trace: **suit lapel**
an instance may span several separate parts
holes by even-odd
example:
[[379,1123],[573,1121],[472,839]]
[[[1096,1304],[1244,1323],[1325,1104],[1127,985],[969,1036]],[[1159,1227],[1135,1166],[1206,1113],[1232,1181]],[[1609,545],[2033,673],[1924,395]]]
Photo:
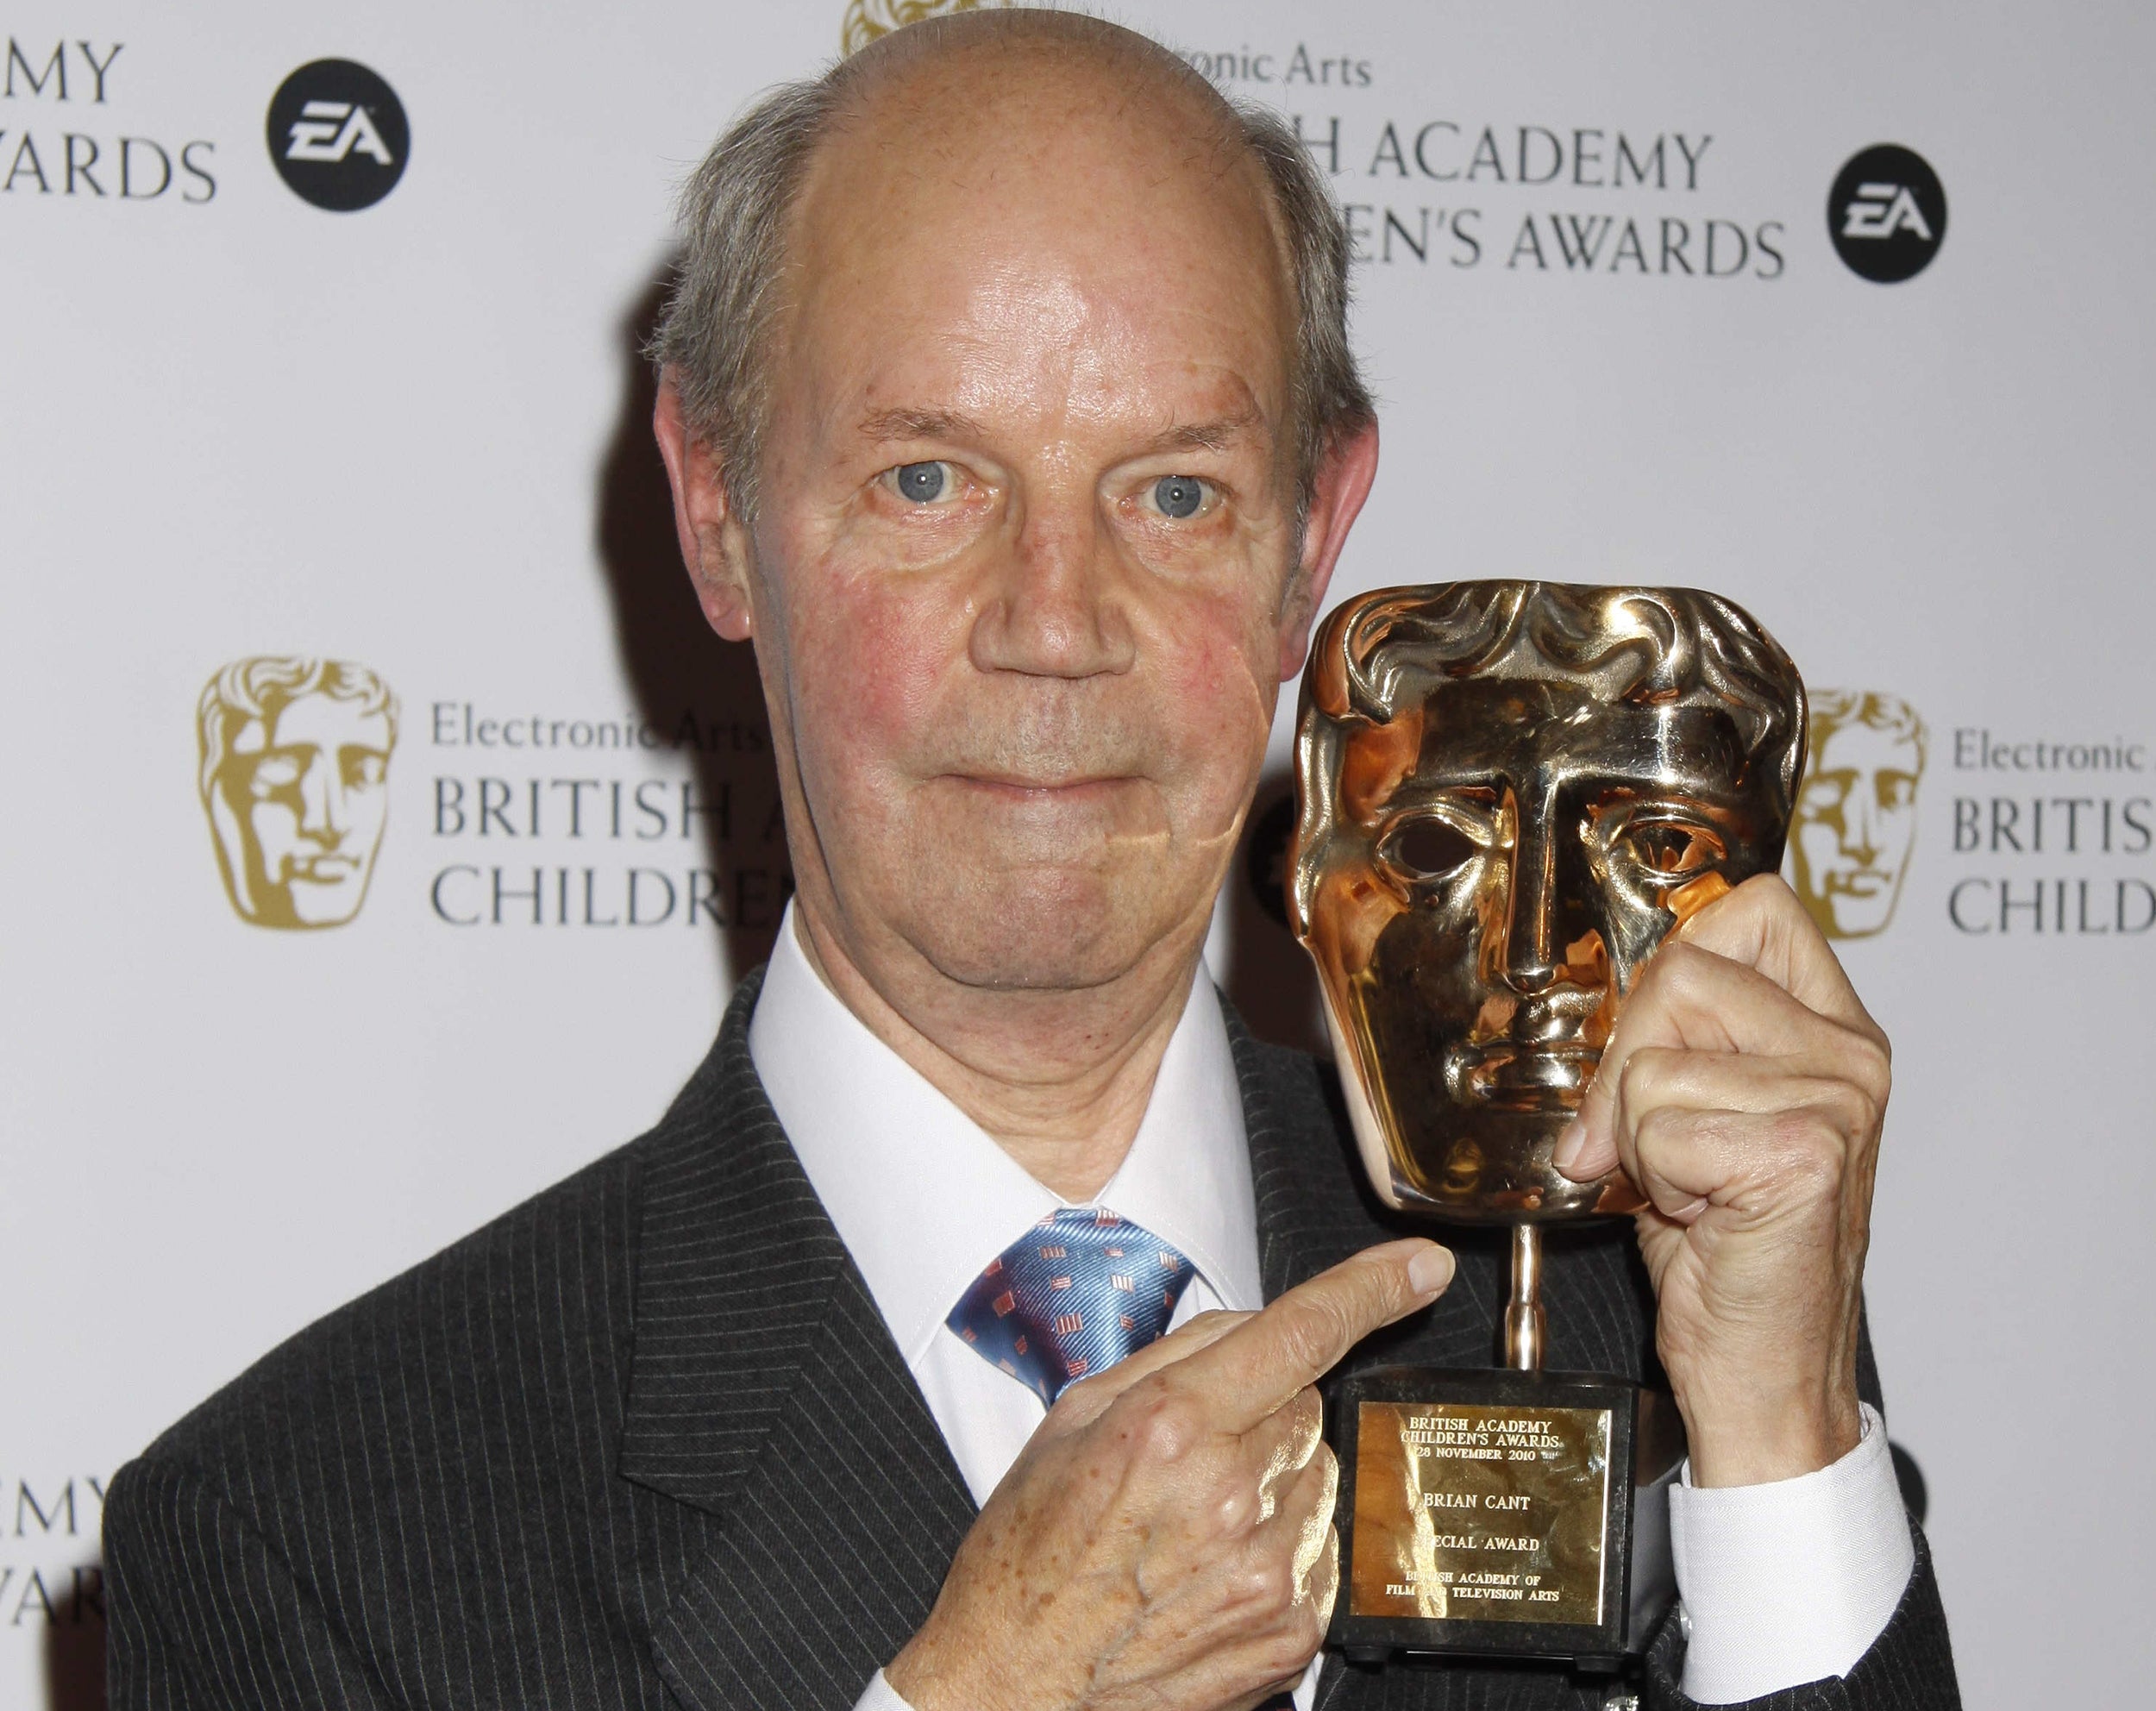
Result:
[[654,1619],[651,1644],[671,1687],[691,1707],[846,1708],[924,1620],[975,1509],[920,1393],[765,1097],[748,1052],[747,1028],[761,976],[743,982],[711,1053],[655,1135],[642,1212],[631,1378],[619,1469],[624,1477],[712,1517],[681,1584]]

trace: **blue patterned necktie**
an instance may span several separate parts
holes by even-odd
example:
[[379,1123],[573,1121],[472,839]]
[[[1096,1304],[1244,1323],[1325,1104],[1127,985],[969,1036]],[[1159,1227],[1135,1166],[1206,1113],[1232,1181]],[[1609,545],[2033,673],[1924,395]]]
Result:
[[1135,1224],[1102,1209],[1079,1206],[1054,1212],[993,1261],[951,1310],[946,1323],[981,1356],[1052,1403],[1069,1383],[1113,1364],[1162,1335],[1194,1271],[1188,1258]]

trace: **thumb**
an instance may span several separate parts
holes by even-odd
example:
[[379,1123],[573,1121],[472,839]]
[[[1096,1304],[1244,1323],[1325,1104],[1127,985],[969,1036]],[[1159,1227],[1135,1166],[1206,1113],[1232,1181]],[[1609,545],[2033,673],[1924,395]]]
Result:
[[1559,1172],[1574,1181],[1590,1182],[1611,1173],[1620,1163],[1614,1130],[1616,1069],[1606,1051],[1574,1117],[1560,1134],[1552,1154],[1552,1163]]

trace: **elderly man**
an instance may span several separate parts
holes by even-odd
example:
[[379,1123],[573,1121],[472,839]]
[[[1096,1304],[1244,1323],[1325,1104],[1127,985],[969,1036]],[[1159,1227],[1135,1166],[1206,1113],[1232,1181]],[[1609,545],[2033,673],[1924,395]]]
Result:
[[[1317,1382],[1372,1337],[1395,1355],[1486,1363],[1495,1274],[1486,1249],[1387,1238],[1358,1195],[1318,1066],[1250,1041],[1203,979],[1200,948],[1257,777],[1273,711],[1376,465],[1376,429],[1344,343],[1344,239],[1321,185],[1278,122],[1240,113],[1150,41],[1081,17],[1006,11],[914,27],[752,111],[695,178],[657,417],[684,552],[711,624],[757,643],[800,892],[770,967],[743,983],[709,1058],[656,1131],[295,1339],[164,1438],[115,1482],[107,1517],[118,1705],[1253,1708],[1602,1705],[1608,1689],[1545,1670],[1352,1669],[1319,1652],[1339,1575]],[[1934,1581],[1892,1490],[1858,1296],[1886,1050],[1794,899],[1758,885],[1727,899],[1642,983],[1567,1162],[1582,1176],[1623,1163],[1648,1190],[1660,1346],[1694,1448],[1679,1542],[1690,1633],[1668,1626],[1641,1689],[1651,1704],[1952,1705],[1956,1697]],[[1640,1370],[1656,1319],[1620,1232],[1552,1263],[1553,1334]]]

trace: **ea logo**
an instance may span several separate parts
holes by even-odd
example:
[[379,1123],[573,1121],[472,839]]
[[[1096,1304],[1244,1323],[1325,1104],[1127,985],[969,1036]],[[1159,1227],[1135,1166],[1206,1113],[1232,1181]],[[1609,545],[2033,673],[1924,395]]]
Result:
[[1841,260],[1859,276],[1878,283],[1896,283],[1910,279],[1927,266],[1945,238],[1947,211],[1944,189],[1930,166],[1915,152],[1897,145],[1879,144],[1861,151],[1846,163],[1834,181],[1827,203],[1829,235]]
[[268,152],[281,178],[293,191],[314,206],[334,211],[353,211],[373,205],[393,190],[404,172],[410,146],[409,125],[399,98],[386,82],[367,66],[344,60],[321,60],[302,66],[284,80],[270,103],[266,123]]

